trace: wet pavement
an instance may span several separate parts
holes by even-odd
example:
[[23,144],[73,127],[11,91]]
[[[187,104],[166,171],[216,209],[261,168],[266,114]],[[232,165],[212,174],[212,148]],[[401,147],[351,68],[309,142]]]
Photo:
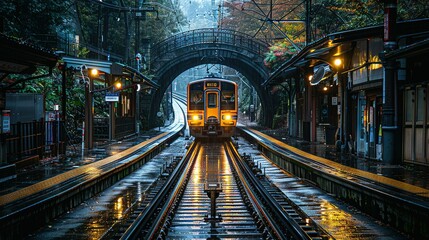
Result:
[[[186,141],[182,137],[180,142],[172,144],[165,153],[154,159],[123,181],[113,186],[109,190],[90,200],[61,217],[57,219],[48,226],[31,236],[32,239],[58,239],[62,238],[71,239],[91,239],[101,237],[109,227],[123,217],[135,201],[144,197],[145,190],[155,181],[163,164],[173,155],[185,151]],[[247,148],[238,149],[247,153],[254,152],[255,160],[261,163],[269,179],[280,188],[291,199],[297,202],[305,211],[310,216],[330,232],[335,233],[337,239],[401,239],[405,237],[355,209],[339,201],[315,188],[300,179],[295,178],[274,166],[252,148]],[[146,140],[158,133],[155,129],[140,136],[113,143],[100,143],[91,151],[85,152],[84,157],[81,156],[79,148],[71,148],[67,159],[44,159],[40,165],[27,168],[19,171],[15,180],[1,183],[0,196],[78,167],[101,159],[114,154]],[[357,157],[350,154],[342,154],[336,151],[335,147],[330,145],[309,143],[299,139],[290,138],[280,130],[267,130],[259,129],[266,134],[302,150],[337,162],[352,167],[409,183],[421,187],[429,189],[429,167],[408,164],[398,165],[387,165],[380,162]],[[350,223],[350,229],[342,226],[344,222]]]
[[351,167],[383,176],[424,188],[429,189],[429,167],[405,163],[400,165],[396,165],[386,164],[381,161],[359,157],[354,154],[338,152],[335,146],[322,143],[313,143],[299,139],[287,136],[286,129],[266,130],[255,126],[255,129],[287,144],[294,147],[317,156],[319,156],[334,161],[343,165]]
[[31,185],[79,167],[106,158],[140,143],[150,138],[159,134],[160,132],[154,129],[141,135],[128,138],[121,141],[107,142],[96,142],[93,149],[82,152],[77,146],[69,146],[67,152],[66,156],[60,156],[60,158],[54,157],[48,158],[41,160],[40,164],[31,166],[17,170],[17,175],[16,179],[11,180],[0,183],[0,195],[4,195]]
[[238,141],[240,154],[249,154],[254,161],[256,166],[260,165],[267,178],[282,191],[285,195],[302,209],[305,213],[326,230],[336,239],[353,239],[357,240],[366,239],[408,239],[404,235],[357,210],[357,209],[336,199],[325,192],[313,186],[309,183],[302,179],[292,176],[272,163],[259,152],[256,148],[240,138]]
[[[96,196],[86,201],[77,207],[51,222],[49,225],[30,235],[27,239],[100,239],[116,224],[127,219],[134,206],[143,201],[149,188],[158,178],[164,165],[170,163],[175,156],[184,155],[186,141],[180,138],[163,151],[145,164],[141,168]],[[108,147],[113,152],[130,144],[135,144],[142,139],[137,138],[131,142],[123,142],[118,145]]]

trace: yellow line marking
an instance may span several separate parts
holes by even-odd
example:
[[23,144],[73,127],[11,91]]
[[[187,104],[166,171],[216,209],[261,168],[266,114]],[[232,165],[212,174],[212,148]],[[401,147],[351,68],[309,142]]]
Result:
[[108,157],[92,163],[66,172],[24,188],[8,194],[0,196],[0,206],[4,205],[17,200],[37,193],[38,192],[45,190],[69,179],[77,176],[81,174],[85,174],[94,176],[99,175],[102,171],[100,167],[104,166],[106,164],[113,162],[134,152],[147,145],[152,143],[168,134],[168,131],[163,133],[145,141],[137,145],[131,147],[114,155]]
[[[251,131],[258,135],[262,136],[272,142],[279,146],[295,153],[302,156],[334,168],[343,172],[366,178],[370,180],[384,184],[390,186],[421,196],[429,198],[429,189],[424,188],[413,185],[390,178],[365,171],[347,166],[338,163],[315,155],[305,152],[299,149],[286,144],[276,139],[258,131],[253,129],[247,128]],[[336,175],[341,175],[340,173]]]

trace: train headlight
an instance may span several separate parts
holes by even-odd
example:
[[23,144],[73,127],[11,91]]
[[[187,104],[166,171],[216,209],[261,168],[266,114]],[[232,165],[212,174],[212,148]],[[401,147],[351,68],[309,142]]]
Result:
[[222,118],[224,120],[231,120],[232,119],[231,115],[223,115]]
[[192,118],[193,121],[202,120],[202,115],[193,115]]

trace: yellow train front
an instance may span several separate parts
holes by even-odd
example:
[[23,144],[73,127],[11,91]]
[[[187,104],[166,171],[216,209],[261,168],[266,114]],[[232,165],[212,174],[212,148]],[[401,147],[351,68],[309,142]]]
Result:
[[191,135],[197,138],[207,138],[211,137],[216,138],[225,138],[233,136],[235,133],[235,127],[237,122],[238,110],[238,87],[235,82],[218,78],[205,78],[203,79],[194,81],[189,83],[187,87],[187,119]]

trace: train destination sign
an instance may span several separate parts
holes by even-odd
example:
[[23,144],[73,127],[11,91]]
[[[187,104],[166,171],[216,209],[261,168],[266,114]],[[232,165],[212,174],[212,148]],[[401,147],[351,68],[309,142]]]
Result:
[[218,87],[219,83],[217,82],[206,82],[206,87]]

